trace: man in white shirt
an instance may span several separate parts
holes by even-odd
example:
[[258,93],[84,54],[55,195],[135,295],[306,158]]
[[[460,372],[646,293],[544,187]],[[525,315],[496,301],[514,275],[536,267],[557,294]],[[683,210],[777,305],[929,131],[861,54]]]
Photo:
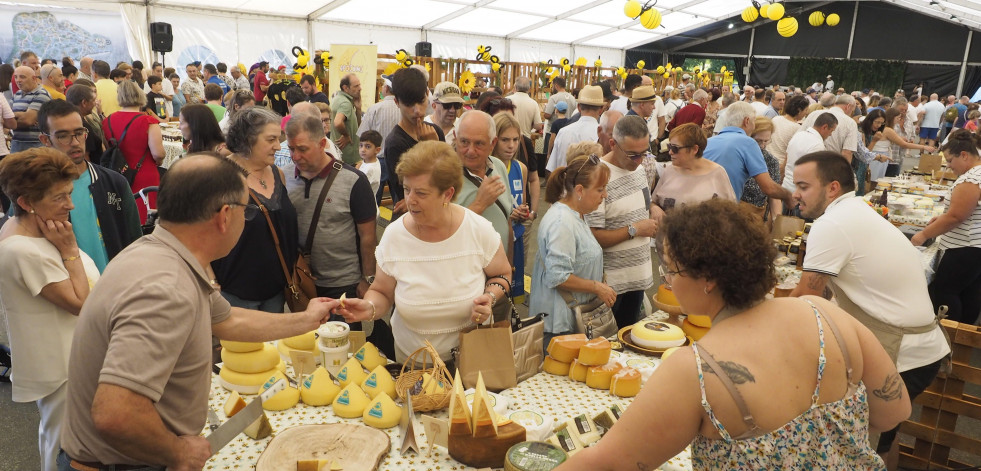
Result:
[[238,66],[232,66],[230,70],[230,74],[234,84],[233,88],[236,90],[243,89],[247,90],[251,90],[252,88],[251,84],[249,83],[248,78],[244,76]]
[[563,77],[555,77],[552,82],[551,89],[551,94],[544,110],[544,116],[550,125],[558,118],[555,115],[555,106],[560,101],[566,102],[566,110],[575,110],[577,105],[575,97],[565,89],[566,81]]
[[610,110],[618,111],[625,115],[628,113],[630,108],[628,104],[632,95],[633,90],[641,85],[643,81],[642,77],[637,74],[629,74],[624,80],[624,92],[615,100],[610,104]]
[[[654,110],[648,121],[648,128],[651,134],[651,141],[655,149],[659,148],[660,137],[664,134],[666,125],[666,117],[668,113],[663,100],[660,96],[656,96]],[[642,78],[641,86],[653,86],[653,80],[648,76],[644,75]]]
[[769,107],[766,103],[764,98],[765,96],[765,90],[761,89],[756,89],[753,93],[753,100],[751,104],[756,112],[756,116],[763,116]]
[[596,142],[598,137],[599,118],[606,104],[604,100],[602,87],[594,85],[583,87],[577,100],[580,114],[579,120],[562,128],[557,135],[552,153],[546,165],[546,169],[551,172],[558,168],[566,165],[566,153],[569,146],[583,141]]
[[813,126],[801,132],[794,134],[787,146],[787,155],[784,178],[782,186],[792,193],[795,189],[794,178],[794,169],[796,161],[805,155],[825,150],[825,140],[831,136],[838,123],[837,119],[833,113],[824,113],[816,119]]
[[531,80],[527,77],[518,77],[515,81],[515,92],[508,97],[515,106],[515,110],[514,114],[518,121],[521,128],[522,135],[529,138],[532,132],[542,133],[543,129],[543,125],[539,103],[528,95],[531,88]]
[[95,82],[92,72],[92,67],[94,60],[93,58],[87,56],[80,58],[79,66],[79,70],[77,78],[83,78]]
[[804,132],[814,126],[817,117],[826,113],[833,113],[837,119],[838,124],[831,136],[826,140],[825,145],[827,150],[839,153],[851,162],[853,153],[857,150],[858,138],[858,131],[857,124],[851,117],[856,105],[855,98],[849,95],[842,95],[835,98],[832,106],[827,110],[820,110],[810,113],[803,123],[800,132]]
[[[791,296],[820,295],[830,298],[829,285],[841,307],[873,332],[894,361],[912,402],[932,381],[950,350],[930,300],[920,254],[900,231],[877,213],[862,198],[854,196],[855,182],[853,169],[835,152],[820,152],[802,157],[797,164],[795,182],[797,189],[794,196],[804,217],[816,219],[809,233],[801,280]],[[896,447],[895,428],[880,435],[877,451],[895,469]],[[868,392],[886,400],[898,398],[896,388]],[[887,378],[886,384],[898,384],[898,378]]]
[[824,87],[824,91],[827,92],[833,92],[834,90],[835,83],[832,79],[832,75],[829,75],[825,78],[827,78],[827,82]]

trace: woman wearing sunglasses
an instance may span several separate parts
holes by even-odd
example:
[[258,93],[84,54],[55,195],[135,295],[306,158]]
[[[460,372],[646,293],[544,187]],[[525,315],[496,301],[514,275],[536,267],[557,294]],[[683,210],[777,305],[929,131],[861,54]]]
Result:
[[[292,273],[298,252],[297,212],[289,198],[282,170],[275,166],[275,154],[280,148],[280,116],[266,108],[252,107],[239,112],[230,124],[226,141],[227,148],[233,152],[228,158],[240,165],[246,172],[249,192],[249,204],[245,209],[246,223],[239,241],[226,257],[211,263],[223,296],[234,306],[269,312],[283,312],[285,300],[283,293],[287,282],[271,229],[276,231],[288,271]],[[265,209],[274,227],[270,228],[266,218],[257,208],[261,206]]]
[[552,337],[573,333],[576,325],[571,312],[560,291],[570,292],[577,303],[591,302],[596,296],[611,307],[617,298],[614,290],[603,282],[603,251],[584,219],[585,215],[594,211],[607,196],[606,187],[610,177],[609,167],[600,163],[601,146],[594,143],[584,142],[570,146],[568,166],[557,168],[550,176],[546,185],[545,200],[552,204],[540,221],[537,236],[538,249],[532,277],[529,312],[533,314],[546,313],[544,345],[548,345]]
[[653,192],[652,217],[659,222],[666,212],[678,206],[697,203],[711,198],[736,199],[728,176],[724,168],[717,163],[701,158],[707,141],[700,127],[692,123],[687,123],[673,129],[669,135],[668,151],[671,157],[671,163],[662,170]]
[[691,444],[692,469],[759,470],[794,469],[885,470],[885,464],[869,443],[869,432],[887,430],[909,417],[911,406],[905,386],[889,356],[871,331],[831,302],[817,297],[764,299],[777,282],[772,260],[776,252],[764,228],[734,202],[715,199],[678,208],[667,215],[658,236],[665,277],[686,313],[710,316],[713,328],[695,344],[678,350],[660,364],[631,405],[599,443],[578,453],[556,471],[591,470],[655,469]]

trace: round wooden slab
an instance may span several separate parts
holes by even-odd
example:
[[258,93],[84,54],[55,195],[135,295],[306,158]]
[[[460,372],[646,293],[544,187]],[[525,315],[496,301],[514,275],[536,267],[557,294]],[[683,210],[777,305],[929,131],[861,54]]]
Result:
[[303,425],[289,428],[276,435],[261,454],[256,464],[256,471],[295,471],[297,460],[316,459],[328,459],[334,461],[339,461],[344,470],[375,470],[383,458],[389,453],[391,442],[389,436],[384,432],[364,425],[337,423],[331,424]]

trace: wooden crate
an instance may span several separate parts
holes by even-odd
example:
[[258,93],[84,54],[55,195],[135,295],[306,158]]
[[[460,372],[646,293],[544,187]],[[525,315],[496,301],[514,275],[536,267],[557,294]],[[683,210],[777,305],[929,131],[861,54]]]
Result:
[[981,368],[970,365],[972,357],[981,346],[981,327],[944,320],[942,324],[950,335],[952,346],[952,371],[947,374],[941,372],[930,386],[914,402],[922,406],[922,412],[917,420],[908,420],[901,425],[900,433],[912,436],[914,441],[913,447],[900,445],[900,466],[915,469],[930,469],[945,470],[967,468],[973,465],[952,459],[950,451],[955,450],[970,455],[974,466],[981,460],[981,437],[965,435],[956,431],[957,422],[969,420],[981,421],[981,397],[968,394],[964,387],[971,384],[976,391],[981,384]]

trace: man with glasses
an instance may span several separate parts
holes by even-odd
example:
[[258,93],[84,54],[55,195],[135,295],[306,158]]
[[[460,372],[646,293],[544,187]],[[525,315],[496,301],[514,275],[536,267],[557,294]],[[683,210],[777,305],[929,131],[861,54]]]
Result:
[[638,116],[625,116],[616,123],[609,144],[613,150],[602,157],[602,163],[610,168],[610,177],[607,187],[607,196],[596,211],[586,215],[585,220],[604,252],[604,270],[607,284],[617,293],[617,299],[612,309],[619,328],[631,325],[639,320],[645,290],[653,285],[653,273],[650,249],[650,241],[657,231],[657,224],[652,218],[652,202],[646,173],[641,164],[648,155],[650,136],[646,121]]
[[312,299],[306,311],[298,313],[268,313],[231,306],[220,294],[208,267],[212,261],[225,257],[239,241],[247,216],[255,217],[258,211],[249,201],[245,172],[231,160],[197,153],[178,160],[162,178],[158,201],[159,222],[152,235],[139,239],[109,265],[82,308],[72,344],[65,422],[58,461],[59,469],[202,469],[212,453],[208,440],[200,434],[206,421],[212,372],[212,335],[222,340],[257,342],[286,338],[315,330],[328,319],[330,310],[340,305],[338,300]]
[[91,257],[101,273],[111,259],[132,242],[142,236],[140,220],[130,185],[121,174],[91,163],[87,160],[86,143],[88,132],[83,123],[81,113],[77,107],[63,100],[58,99],[45,103],[38,112],[41,142],[68,155],[80,173],[73,183],[72,201],[75,206],[71,211],[71,223],[80,249]]
[[435,124],[441,128],[444,134],[445,141],[453,147],[456,137],[456,132],[455,128],[459,121],[461,115],[464,101],[462,95],[458,86],[451,82],[440,82],[435,88],[432,94],[433,103],[432,104],[433,113],[425,118],[426,122]]

